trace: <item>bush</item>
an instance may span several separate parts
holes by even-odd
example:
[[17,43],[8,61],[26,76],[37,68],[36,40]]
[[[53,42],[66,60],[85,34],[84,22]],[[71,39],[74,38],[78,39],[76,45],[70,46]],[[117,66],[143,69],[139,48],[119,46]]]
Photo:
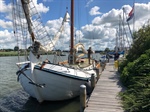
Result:
[[130,50],[126,60],[120,64],[120,68],[121,78],[122,83],[126,86],[127,90],[124,92],[120,93],[121,99],[122,97],[122,102],[124,109],[128,112],[149,112],[150,106],[150,43],[150,32],[145,32],[150,30],[149,26],[148,28],[147,26],[144,33],[140,33],[144,31],[142,30],[138,31],[138,34],[136,34],[138,37],[136,41],[135,41],[132,49]]

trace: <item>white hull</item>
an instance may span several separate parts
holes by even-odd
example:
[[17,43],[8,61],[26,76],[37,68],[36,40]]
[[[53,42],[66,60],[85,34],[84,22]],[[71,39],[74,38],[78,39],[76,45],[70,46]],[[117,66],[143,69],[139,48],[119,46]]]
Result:
[[33,69],[33,74],[31,74],[31,70],[30,67],[23,71],[23,72],[37,84],[45,84],[45,87],[43,88],[37,86],[30,83],[28,82],[32,82],[29,79],[22,74],[19,75],[19,80],[22,86],[27,93],[31,96],[35,98],[40,102],[44,101],[45,100],[54,101],[70,99],[75,97],[79,95],[80,85],[87,83],[91,76],[91,71],[92,73],[95,71],[91,70],[93,69],[89,70],[89,74],[86,73],[80,70],[76,70],[72,68],[63,67],[58,65],[48,64],[46,64],[43,69],[40,69],[40,66],[35,66],[34,71]]
[[[45,64],[43,65],[38,64],[39,60],[41,63],[39,54],[47,54],[49,51],[56,50],[55,48],[58,48],[54,45],[58,40],[64,28],[64,22],[68,20],[69,18],[68,14],[67,12],[62,22],[62,25],[54,37],[51,39],[48,33],[45,28],[46,27],[43,27],[38,13],[37,12],[33,13],[29,13],[35,11],[36,11],[36,9],[32,0],[21,0],[21,2],[18,2],[18,0],[14,0],[13,5],[14,5],[13,9],[14,25],[14,36],[18,38],[17,40],[22,40],[21,37],[26,37],[27,40],[29,36],[27,34],[29,33],[32,40],[32,45],[30,49],[30,53],[28,58],[28,62],[17,63],[17,65],[22,65],[21,69],[17,72],[18,78],[22,86],[27,93],[31,96],[35,98],[40,102],[47,100],[54,101],[70,99],[79,95],[80,85],[83,84],[87,83],[90,79],[92,74],[96,72],[93,69],[95,64],[91,65],[86,62],[85,65],[87,66],[81,66],[83,62],[77,62],[81,65],[75,65],[75,68],[66,67],[61,65],[65,65],[64,62],[60,65],[52,64],[49,63],[44,61]],[[81,47],[83,51],[85,55],[87,52],[82,44],[77,44],[79,45],[74,48],[73,41],[74,35],[73,31],[74,26],[73,19],[73,14],[71,14],[71,29],[70,52],[69,59],[67,60],[69,64],[73,64],[76,60],[80,61],[81,55],[77,57],[75,51]],[[20,14],[22,15],[24,12],[24,18],[17,16]],[[89,50],[89,54],[93,53],[92,50]],[[41,88],[41,84],[45,85],[45,87]],[[73,0],[70,5],[73,6]],[[79,70],[84,67],[84,70]],[[73,9],[71,9],[71,12],[73,12]],[[26,25],[23,28],[22,25]],[[28,40],[26,46],[28,46]],[[52,61],[56,61],[55,59]],[[39,23],[41,24],[36,24]],[[90,60],[93,61],[95,60]]]

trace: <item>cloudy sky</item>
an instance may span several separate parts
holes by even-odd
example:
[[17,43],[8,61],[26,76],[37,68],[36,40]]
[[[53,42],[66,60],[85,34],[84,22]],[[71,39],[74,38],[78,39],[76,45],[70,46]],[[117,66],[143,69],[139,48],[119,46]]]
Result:
[[[142,27],[150,18],[150,1],[148,0],[75,0],[75,43],[76,43],[80,42],[84,44],[87,49],[90,45],[95,50],[103,50],[107,47],[113,50],[116,44],[116,37],[118,37],[119,33],[117,33],[119,28],[119,21],[120,15],[123,20],[123,9],[122,11],[123,7],[125,12],[124,19],[124,29],[125,33],[122,33],[126,36],[124,36],[125,44],[127,45],[131,40],[131,35],[130,35],[128,26],[126,20],[126,16],[127,18],[129,13],[132,9],[134,1],[135,2],[134,11],[134,18],[129,21],[130,29],[131,27],[131,32],[135,31]],[[45,27],[48,31],[50,35],[54,35],[58,31],[64,16],[64,15],[67,10],[70,14],[70,0],[33,0],[34,3],[37,9],[37,10],[41,16],[42,21]],[[8,48],[12,48],[13,49],[17,44],[16,38],[13,33],[12,12],[11,4],[10,2],[14,0],[0,0],[0,49]],[[66,22],[66,27],[62,34],[61,33],[60,39],[56,44],[56,48],[59,49],[64,50],[68,50],[70,45],[69,42],[70,34],[69,23],[67,24]],[[132,21],[135,20],[135,22]]]

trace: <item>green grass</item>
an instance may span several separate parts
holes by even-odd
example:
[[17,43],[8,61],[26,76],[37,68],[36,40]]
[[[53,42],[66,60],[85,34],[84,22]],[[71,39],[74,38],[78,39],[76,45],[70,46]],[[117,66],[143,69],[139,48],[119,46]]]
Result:
[[[0,50],[0,57],[9,56],[18,56],[18,52],[16,51],[5,52],[1,52]],[[23,53],[20,54],[23,55]]]
[[[18,56],[18,51],[0,51],[0,57],[11,56]],[[24,56],[25,55],[24,52],[20,52],[20,56]],[[53,52],[49,52],[48,54],[50,55],[54,53]],[[47,54],[46,53],[44,54],[43,52],[43,55]],[[42,55],[42,54],[41,54],[41,55]]]

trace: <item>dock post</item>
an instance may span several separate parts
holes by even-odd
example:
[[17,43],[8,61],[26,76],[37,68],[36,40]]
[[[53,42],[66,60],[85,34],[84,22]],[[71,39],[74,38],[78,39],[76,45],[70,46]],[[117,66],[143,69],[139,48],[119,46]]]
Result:
[[101,61],[100,65],[99,72],[102,73],[103,65]]
[[84,110],[86,106],[86,86],[85,85],[81,85],[80,88],[80,112],[84,112]]
[[99,80],[100,76],[100,70],[96,68],[96,69],[97,81]]
[[91,77],[91,87],[94,88],[96,83],[96,79],[94,74],[92,74]]

